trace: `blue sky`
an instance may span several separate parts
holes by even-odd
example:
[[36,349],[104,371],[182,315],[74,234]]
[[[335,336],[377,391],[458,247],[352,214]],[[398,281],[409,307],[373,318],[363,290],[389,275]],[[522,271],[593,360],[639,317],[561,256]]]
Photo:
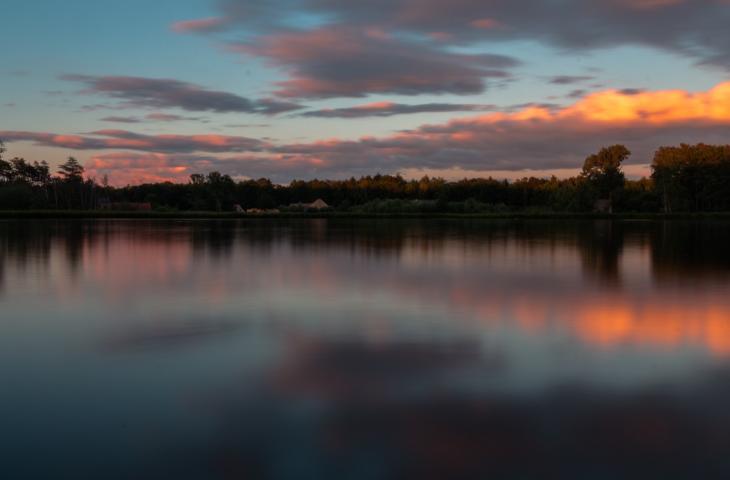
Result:
[[[593,0],[458,1],[450,8],[441,0],[401,0],[355,4],[342,0],[273,0],[264,4],[250,0],[123,2],[79,0],[68,2],[5,0],[3,10],[4,41],[0,49],[0,135],[12,155],[57,164],[70,154],[82,159],[91,175],[107,174],[117,184],[166,179],[183,182],[190,173],[216,168],[240,178],[269,176],[282,183],[295,178],[349,176],[376,172],[457,176],[467,173],[512,177],[572,173],[588,153],[606,143],[628,143],[635,153],[630,173],[644,174],[654,148],[673,140],[718,142],[728,135],[726,118],[710,113],[711,105],[727,101],[722,85],[728,81],[730,36],[721,28],[730,17],[727,0]],[[633,108],[635,116],[604,124],[584,112],[614,101],[616,109]],[[690,113],[657,123],[660,107],[647,118],[646,104]],[[179,136],[175,148],[161,143],[159,136]],[[668,96],[669,91],[683,91],[683,99]],[[542,110],[530,113],[528,104],[538,104]]]

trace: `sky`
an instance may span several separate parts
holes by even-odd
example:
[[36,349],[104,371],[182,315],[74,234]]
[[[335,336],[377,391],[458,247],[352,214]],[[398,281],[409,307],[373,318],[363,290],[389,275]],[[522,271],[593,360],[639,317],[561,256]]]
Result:
[[605,146],[622,142],[634,153],[624,168],[631,177],[648,175],[653,153],[659,146],[686,143],[729,143],[730,123],[730,0],[323,0],[154,0],[75,0],[71,2],[2,0],[2,41],[0,45],[0,136],[8,150],[5,156],[47,161],[54,167],[72,155],[80,160],[91,178],[106,176],[114,186],[159,181],[186,182],[190,174],[216,170],[238,179],[267,177],[280,184],[296,179],[341,178],[379,173],[417,178],[425,174],[453,179],[476,176],[503,178],[576,174],[586,156]]

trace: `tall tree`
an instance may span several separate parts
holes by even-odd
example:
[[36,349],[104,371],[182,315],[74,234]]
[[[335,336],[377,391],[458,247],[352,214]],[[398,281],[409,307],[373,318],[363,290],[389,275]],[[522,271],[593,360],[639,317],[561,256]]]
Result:
[[612,146],[603,148],[596,154],[591,155],[587,157],[584,163],[581,175],[595,191],[600,199],[607,199],[609,204],[609,212],[613,212],[613,197],[616,191],[624,187],[625,181],[625,176],[620,165],[632,154],[624,145],[614,145]]
[[68,157],[68,159],[66,162],[59,166],[59,170],[58,173],[62,176],[65,181],[82,181],[83,179],[84,167],[73,157]]
[[662,196],[665,212],[668,213],[674,210],[697,211],[703,210],[708,211],[727,210],[730,206],[730,149],[730,145],[708,145],[702,144],[692,145],[682,144],[677,147],[662,147],[657,150],[652,165],[652,177],[659,192]]
[[0,138],[0,181],[11,181],[12,177],[13,169],[11,163],[4,160],[3,155],[6,150],[3,142]]
[[68,157],[67,161],[59,166],[58,172],[62,180],[55,185],[55,191],[54,195],[59,197],[66,206],[66,208],[72,209],[77,208],[84,209],[93,207],[94,203],[94,183],[92,179],[85,183],[83,178],[84,168],[74,157]]

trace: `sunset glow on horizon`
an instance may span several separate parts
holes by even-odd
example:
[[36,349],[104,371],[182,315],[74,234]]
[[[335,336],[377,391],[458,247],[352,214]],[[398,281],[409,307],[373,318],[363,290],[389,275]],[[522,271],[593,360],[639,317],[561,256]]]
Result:
[[[453,179],[467,175],[506,178],[576,174],[586,156],[605,145],[623,143],[634,153],[625,168],[630,177],[647,176],[653,153],[659,146],[686,143],[726,143],[730,129],[730,44],[724,31],[730,19],[730,5],[725,0],[566,1],[560,13],[544,1],[488,2],[469,0],[450,6],[434,0],[398,0],[394,2],[300,1],[201,0],[185,6],[169,0],[149,5],[136,0],[111,7],[88,1],[75,2],[73,11],[64,11],[53,2],[41,1],[31,6],[12,0],[4,11],[8,38],[25,38],[5,54],[0,72],[0,135],[11,157],[48,161],[54,169],[69,156],[78,157],[90,177],[107,177],[113,186],[163,181],[186,182],[191,174],[216,170],[238,179],[267,177],[280,184],[296,179],[341,178],[379,173],[400,173],[408,177],[430,174]],[[37,35],[22,35],[30,27]]]

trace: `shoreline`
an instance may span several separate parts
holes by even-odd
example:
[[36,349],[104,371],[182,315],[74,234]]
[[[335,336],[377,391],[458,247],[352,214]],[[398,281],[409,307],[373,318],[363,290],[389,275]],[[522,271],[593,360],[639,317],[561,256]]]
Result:
[[37,210],[15,211],[0,211],[0,219],[127,219],[230,219],[234,220],[271,219],[441,219],[528,220],[679,220],[730,219],[730,212],[682,213],[618,213],[614,214],[592,213],[540,213],[520,212],[498,213],[368,213],[346,212],[292,212],[273,214],[250,214],[231,212],[197,211],[171,212],[109,211],[69,211]]

